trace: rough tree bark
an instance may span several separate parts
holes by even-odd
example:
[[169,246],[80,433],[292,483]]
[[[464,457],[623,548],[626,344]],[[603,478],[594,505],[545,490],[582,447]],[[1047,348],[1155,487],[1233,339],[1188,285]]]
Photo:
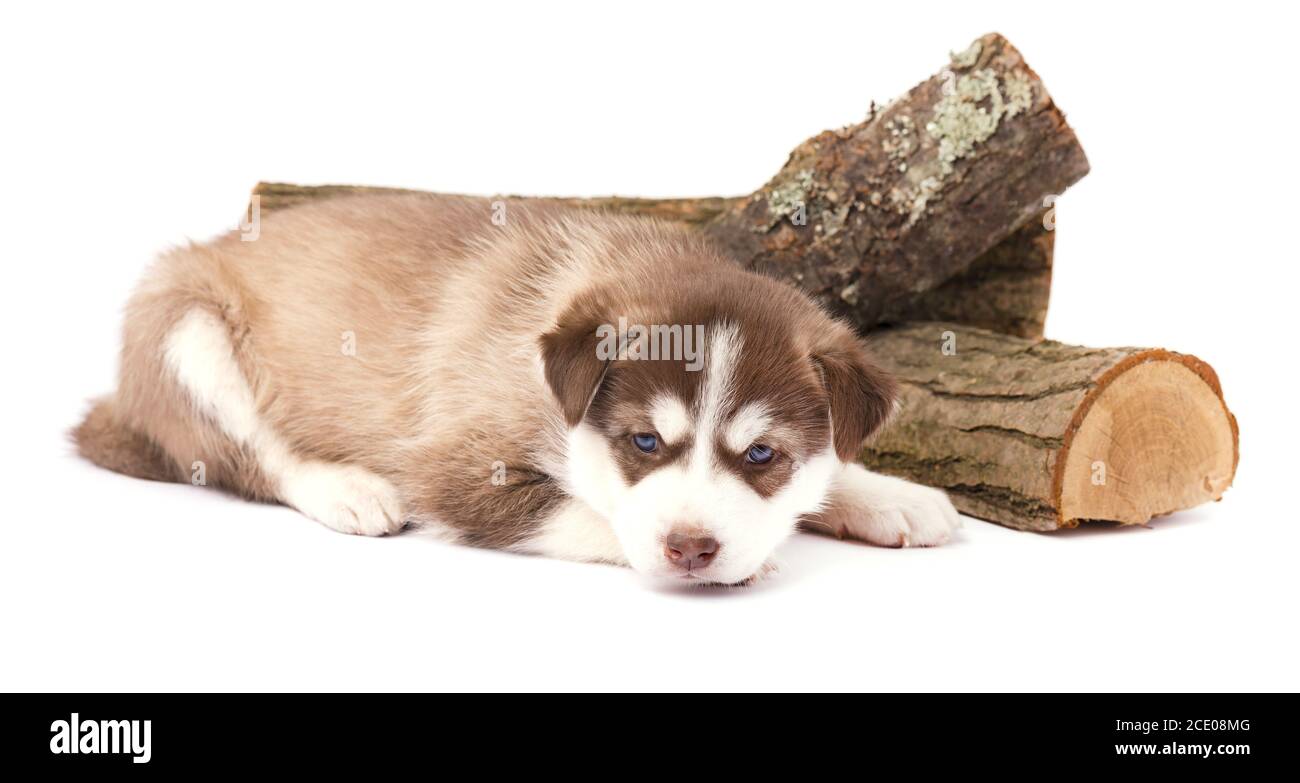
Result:
[[962,326],[937,323],[916,323],[874,331],[869,338],[874,356],[900,380],[900,412],[864,453],[868,467],[945,489],[962,512],[1021,529],[1053,530],[1093,519],[1140,525],[1151,518],[1220,498],[1233,480],[1237,462],[1237,428],[1212,367],[1194,357],[1161,350],[1130,348],[1091,348],[1017,338]]
[[1042,338],[1050,297],[1055,231],[1046,229],[1040,218],[1030,221],[974,261],[968,268],[936,288],[897,302],[882,314],[882,323],[935,320],[956,323],[1025,338]]
[[[609,196],[577,198],[546,196],[537,197],[508,195],[488,197],[494,199],[557,202],[580,208],[651,217],[698,226],[706,225],[730,206],[743,199],[739,197],[670,198],[662,199]],[[303,203],[342,196],[392,193],[429,194],[429,191],[357,185],[320,185],[308,186],[285,183],[259,182],[251,194],[258,198],[262,213],[284,209]]]
[[1072,131],[1037,77],[1007,40],[993,33],[975,41],[966,51],[952,56],[950,66],[854,127],[820,133],[797,148],[781,171],[757,192],[726,209],[705,228],[734,256],[752,266],[793,281],[867,330],[892,308],[945,282],[1048,206],[1052,197],[1088,173],[1088,163]]

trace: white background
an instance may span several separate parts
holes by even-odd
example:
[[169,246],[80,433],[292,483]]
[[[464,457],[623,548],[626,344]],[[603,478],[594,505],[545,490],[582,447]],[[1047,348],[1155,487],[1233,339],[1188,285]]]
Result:
[[[455,3],[406,8],[220,2],[204,13],[173,3],[143,6],[8,4],[0,22],[0,258],[3,262],[3,510],[0,523],[0,689],[994,689],[1297,689],[1295,435],[1296,22],[1277,4],[1002,4],[643,3],[554,9],[495,0],[474,11]],[[90,397],[112,389],[121,307],[149,258],[171,243],[209,237],[233,225],[255,181],[367,183],[457,192],[678,196],[747,193],[776,171],[795,144],[823,129],[861,121],[872,98],[883,103],[938,70],[950,51],[993,29],[1008,35],[1066,111],[1092,162],[1092,174],[1061,199],[1050,337],[1087,344],[1160,346],[1193,353],[1214,364],[1242,428],[1240,474],[1223,501],[1141,527],[1033,536],[970,519],[959,541],[941,550],[891,551],[800,535],[784,549],[784,574],[759,588],[714,592],[664,590],[625,570],[455,548],[409,535],[377,541],[336,535],[282,507],[256,506],[188,486],[138,482],[76,460],[63,437]]]

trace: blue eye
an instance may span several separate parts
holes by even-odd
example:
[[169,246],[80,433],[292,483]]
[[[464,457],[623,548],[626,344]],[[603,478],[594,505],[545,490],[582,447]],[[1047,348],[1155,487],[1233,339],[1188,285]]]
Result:
[[746,455],[746,460],[751,463],[761,465],[770,462],[774,455],[773,451],[770,447],[760,444],[753,444],[749,449]]
[[657,436],[652,433],[639,433],[632,436],[634,444],[640,451],[647,453],[652,453],[657,449],[658,441]]

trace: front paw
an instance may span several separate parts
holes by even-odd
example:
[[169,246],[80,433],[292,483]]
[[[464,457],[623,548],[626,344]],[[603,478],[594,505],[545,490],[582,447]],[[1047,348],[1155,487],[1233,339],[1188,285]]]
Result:
[[898,547],[927,547],[945,544],[961,526],[960,516],[944,492],[897,478],[872,473],[859,466],[851,465],[846,468],[833,496],[831,506],[823,516],[823,521],[835,534],[865,541],[879,546]]
[[396,532],[402,528],[404,519],[398,490],[385,479],[360,467],[316,462],[299,464],[287,471],[281,482],[282,500],[302,513],[336,531],[354,535],[381,536]]

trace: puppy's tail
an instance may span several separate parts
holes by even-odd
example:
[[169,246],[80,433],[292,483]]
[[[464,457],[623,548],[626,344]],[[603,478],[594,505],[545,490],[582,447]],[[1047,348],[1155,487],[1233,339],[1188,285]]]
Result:
[[134,477],[158,481],[177,481],[176,472],[171,462],[161,448],[148,437],[124,424],[115,413],[113,397],[106,397],[94,401],[84,420],[69,433],[80,455],[99,466]]

